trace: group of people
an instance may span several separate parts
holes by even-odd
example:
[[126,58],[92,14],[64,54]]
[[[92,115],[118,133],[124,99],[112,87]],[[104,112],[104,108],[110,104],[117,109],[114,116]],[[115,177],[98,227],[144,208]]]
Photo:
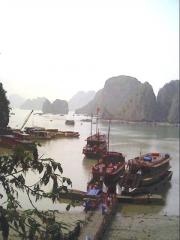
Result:
[[[83,205],[84,206],[84,210],[86,213],[90,210],[97,208],[99,206],[101,206],[102,214],[104,215],[107,211],[108,208],[112,205],[114,200],[116,197],[116,188],[113,186],[107,187],[104,185],[102,185],[101,190],[101,195],[94,199],[88,198],[85,201]],[[98,183],[94,183],[96,184],[89,185],[88,189],[90,190],[95,189],[99,189],[99,185]]]

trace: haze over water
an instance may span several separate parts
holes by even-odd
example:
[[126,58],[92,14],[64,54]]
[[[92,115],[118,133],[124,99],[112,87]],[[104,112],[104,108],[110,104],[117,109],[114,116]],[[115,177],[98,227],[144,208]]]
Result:
[[[153,152],[158,152],[169,153],[172,158],[171,163],[173,174],[170,186],[168,186],[166,191],[164,194],[166,201],[165,206],[158,206],[154,209],[162,214],[166,213],[169,215],[179,215],[179,141],[178,128],[171,126],[155,126],[135,125],[121,124],[117,122],[111,122],[110,143],[110,150],[122,152],[126,156],[126,160],[144,153]],[[65,138],[53,139],[49,141],[42,141],[39,150],[39,156],[43,155],[43,157],[51,157],[56,161],[61,162],[64,172],[64,176],[69,177],[72,181],[74,189],[86,190],[86,185],[90,177],[91,167],[96,161],[85,159],[82,150],[86,143],[85,140],[90,134],[90,122],[81,122],[80,119],[87,117],[80,116],[75,116],[75,126],[66,126],[65,123],[67,116],[51,115],[32,115],[29,120],[26,126],[36,126],[48,128],[57,128],[60,130],[68,130],[77,131],[81,134],[79,138]],[[11,116],[9,126],[20,128],[29,112],[30,111],[17,109],[12,111],[16,114]],[[59,203],[54,205],[54,206],[46,201],[37,203],[39,207],[43,208],[56,209],[54,208],[60,209]],[[109,123],[100,121],[99,126],[99,131],[107,134],[108,124]],[[29,177],[28,181],[33,183],[36,178],[33,174]],[[142,211],[142,207],[131,206],[131,209],[136,208],[136,211]],[[95,126],[93,123],[93,130],[95,133]],[[0,148],[0,152],[5,151]],[[25,207],[29,207],[28,206],[25,202]]]

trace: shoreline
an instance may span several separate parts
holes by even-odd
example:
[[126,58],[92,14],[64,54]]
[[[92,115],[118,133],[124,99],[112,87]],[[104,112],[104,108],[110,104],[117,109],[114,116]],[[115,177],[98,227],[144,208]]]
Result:
[[150,126],[165,126],[176,127],[180,127],[180,123],[176,123],[160,122],[154,122],[138,121],[128,121],[117,119],[106,119],[100,118],[100,121],[103,122],[108,122],[110,120],[112,121],[110,122],[117,123],[130,125],[143,126],[141,125]]

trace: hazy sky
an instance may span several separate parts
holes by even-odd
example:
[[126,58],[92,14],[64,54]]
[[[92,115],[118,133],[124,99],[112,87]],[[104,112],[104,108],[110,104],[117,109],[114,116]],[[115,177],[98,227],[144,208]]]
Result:
[[113,76],[122,75],[129,75],[137,78],[142,82],[148,81],[153,87],[156,94],[158,89],[171,80],[179,79],[179,39],[178,0],[63,0],[0,0],[0,80],[9,94],[17,93],[24,97],[30,97],[45,96],[52,100],[57,98],[64,99],[68,99],[79,90],[98,90],[104,86],[105,80]]

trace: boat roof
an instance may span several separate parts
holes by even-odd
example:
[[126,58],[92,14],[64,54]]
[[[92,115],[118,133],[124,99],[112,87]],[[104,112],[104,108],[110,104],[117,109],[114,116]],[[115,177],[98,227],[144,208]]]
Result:
[[28,136],[30,135],[25,133],[19,132],[13,132],[16,134],[22,136]]
[[147,153],[149,154],[142,155],[137,157],[133,159],[128,160],[128,164],[132,164],[140,167],[146,166],[148,167],[155,166],[159,166],[164,163],[169,161],[170,159],[170,155],[167,153],[164,154],[160,153]]
[[106,135],[104,134],[95,134],[90,136],[85,140],[88,141],[98,141],[99,143],[99,141],[103,142],[106,141]]

